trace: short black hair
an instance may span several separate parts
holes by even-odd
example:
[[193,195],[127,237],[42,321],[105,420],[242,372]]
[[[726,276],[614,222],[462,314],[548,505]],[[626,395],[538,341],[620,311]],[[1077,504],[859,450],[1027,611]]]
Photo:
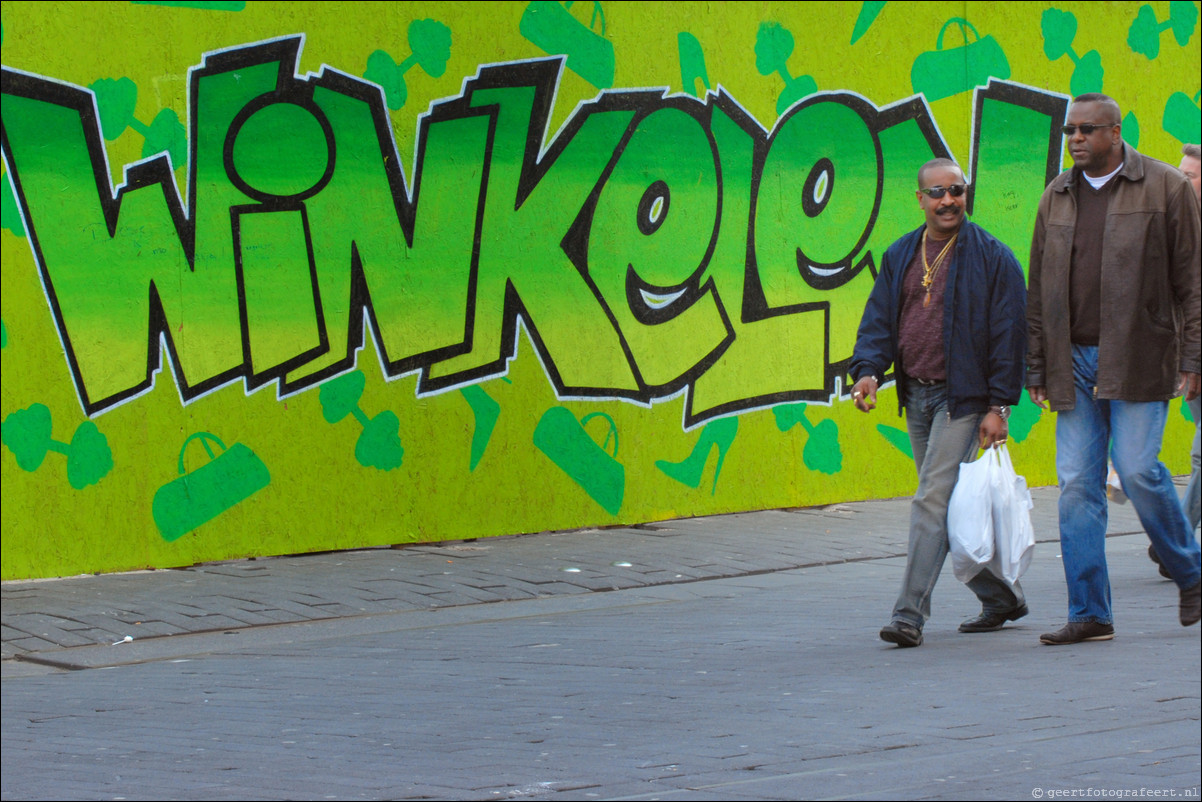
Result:
[[1075,105],[1081,103],[1095,103],[1106,107],[1113,111],[1113,125],[1121,124],[1122,116],[1121,110],[1118,103],[1111,97],[1101,93],[1085,93],[1074,98],[1072,102]]

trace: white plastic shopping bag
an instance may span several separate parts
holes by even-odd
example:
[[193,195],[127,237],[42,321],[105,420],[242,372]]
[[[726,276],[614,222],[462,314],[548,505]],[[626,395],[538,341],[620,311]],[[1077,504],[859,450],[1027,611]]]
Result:
[[1001,577],[1013,586],[1027,569],[1032,559],[1035,542],[1030,516],[1033,503],[1025,478],[1015,473],[1006,445],[996,448],[999,460],[999,480],[993,486],[992,511],[996,568]]
[[1106,485],[1106,490],[1108,499],[1113,502],[1119,504],[1125,504],[1128,498],[1123,489],[1117,473],[1112,463],[1108,463],[1108,473]]
[[958,478],[950,499],[948,511],[948,534],[954,574],[960,582],[969,582],[994,558],[994,545],[993,486],[999,475],[999,460],[987,450],[985,454],[974,461],[960,464]]

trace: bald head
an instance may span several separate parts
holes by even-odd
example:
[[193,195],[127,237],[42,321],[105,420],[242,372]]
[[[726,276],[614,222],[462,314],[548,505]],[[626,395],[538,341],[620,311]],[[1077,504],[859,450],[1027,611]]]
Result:
[[920,190],[925,186],[924,181],[925,174],[930,170],[938,168],[943,169],[952,169],[961,173],[961,180],[963,175],[959,167],[953,160],[946,158],[934,158],[923,165],[919,170],[917,176],[918,186]]

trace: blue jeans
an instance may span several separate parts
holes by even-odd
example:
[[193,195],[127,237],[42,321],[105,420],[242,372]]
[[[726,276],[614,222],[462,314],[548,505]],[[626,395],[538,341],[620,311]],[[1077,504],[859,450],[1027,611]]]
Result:
[[[906,420],[919,478],[918,489],[912,501],[908,553],[902,588],[893,612],[893,621],[902,621],[921,629],[930,612],[931,595],[949,551],[947,517],[949,501],[959,474],[959,463],[972,460],[978,451],[980,423],[984,414],[971,414],[952,419],[948,413],[946,384],[924,385],[909,379],[906,386]],[[986,568],[966,584],[980,599],[984,612],[1010,612],[1024,604],[1021,586],[1016,584],[1013,588]]]
[[1186,515],[1192,531],[1198,530],[1202,519],[1202,395],[1188,402],[1196,427],[1191,452],[1191,473],[1183,503]]
[[1162,562],[1182,590],[1194,586],[1202,577],[1202,553],[1190,530],[1170,474],[1159,459],[1168,407],[1167,402],[1132,402],[1096,399],[1097,347],[1073,345],[1075,408],[1057,413],[1057,468],[1060,489],[1059,516],[1061,546],[1068,590],[1070,622],[1112,623],[1110,586],[1105,555],[1107,448],[1121,484]]

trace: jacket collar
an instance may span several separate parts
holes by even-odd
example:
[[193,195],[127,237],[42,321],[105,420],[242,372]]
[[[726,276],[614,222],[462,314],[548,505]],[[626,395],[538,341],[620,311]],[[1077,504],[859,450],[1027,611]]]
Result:
[[[963,242],[967,239],[975,239],[979,226],[968,219],[967,214],[958,232],[958,242]],[[903,238],[906,242],[916,243],[921,238],[925,225],[925,223],[912,231]]]
[[[1142,155],[1123,140],[1123,163],[1116,177],[1132,181],[1139,181],[1143,180],[1145,172]],[[1074,166],[1064,173],[1064,181],[1056,187],[1056,191],[1065,192],[1074,188],[1082,172]]]

